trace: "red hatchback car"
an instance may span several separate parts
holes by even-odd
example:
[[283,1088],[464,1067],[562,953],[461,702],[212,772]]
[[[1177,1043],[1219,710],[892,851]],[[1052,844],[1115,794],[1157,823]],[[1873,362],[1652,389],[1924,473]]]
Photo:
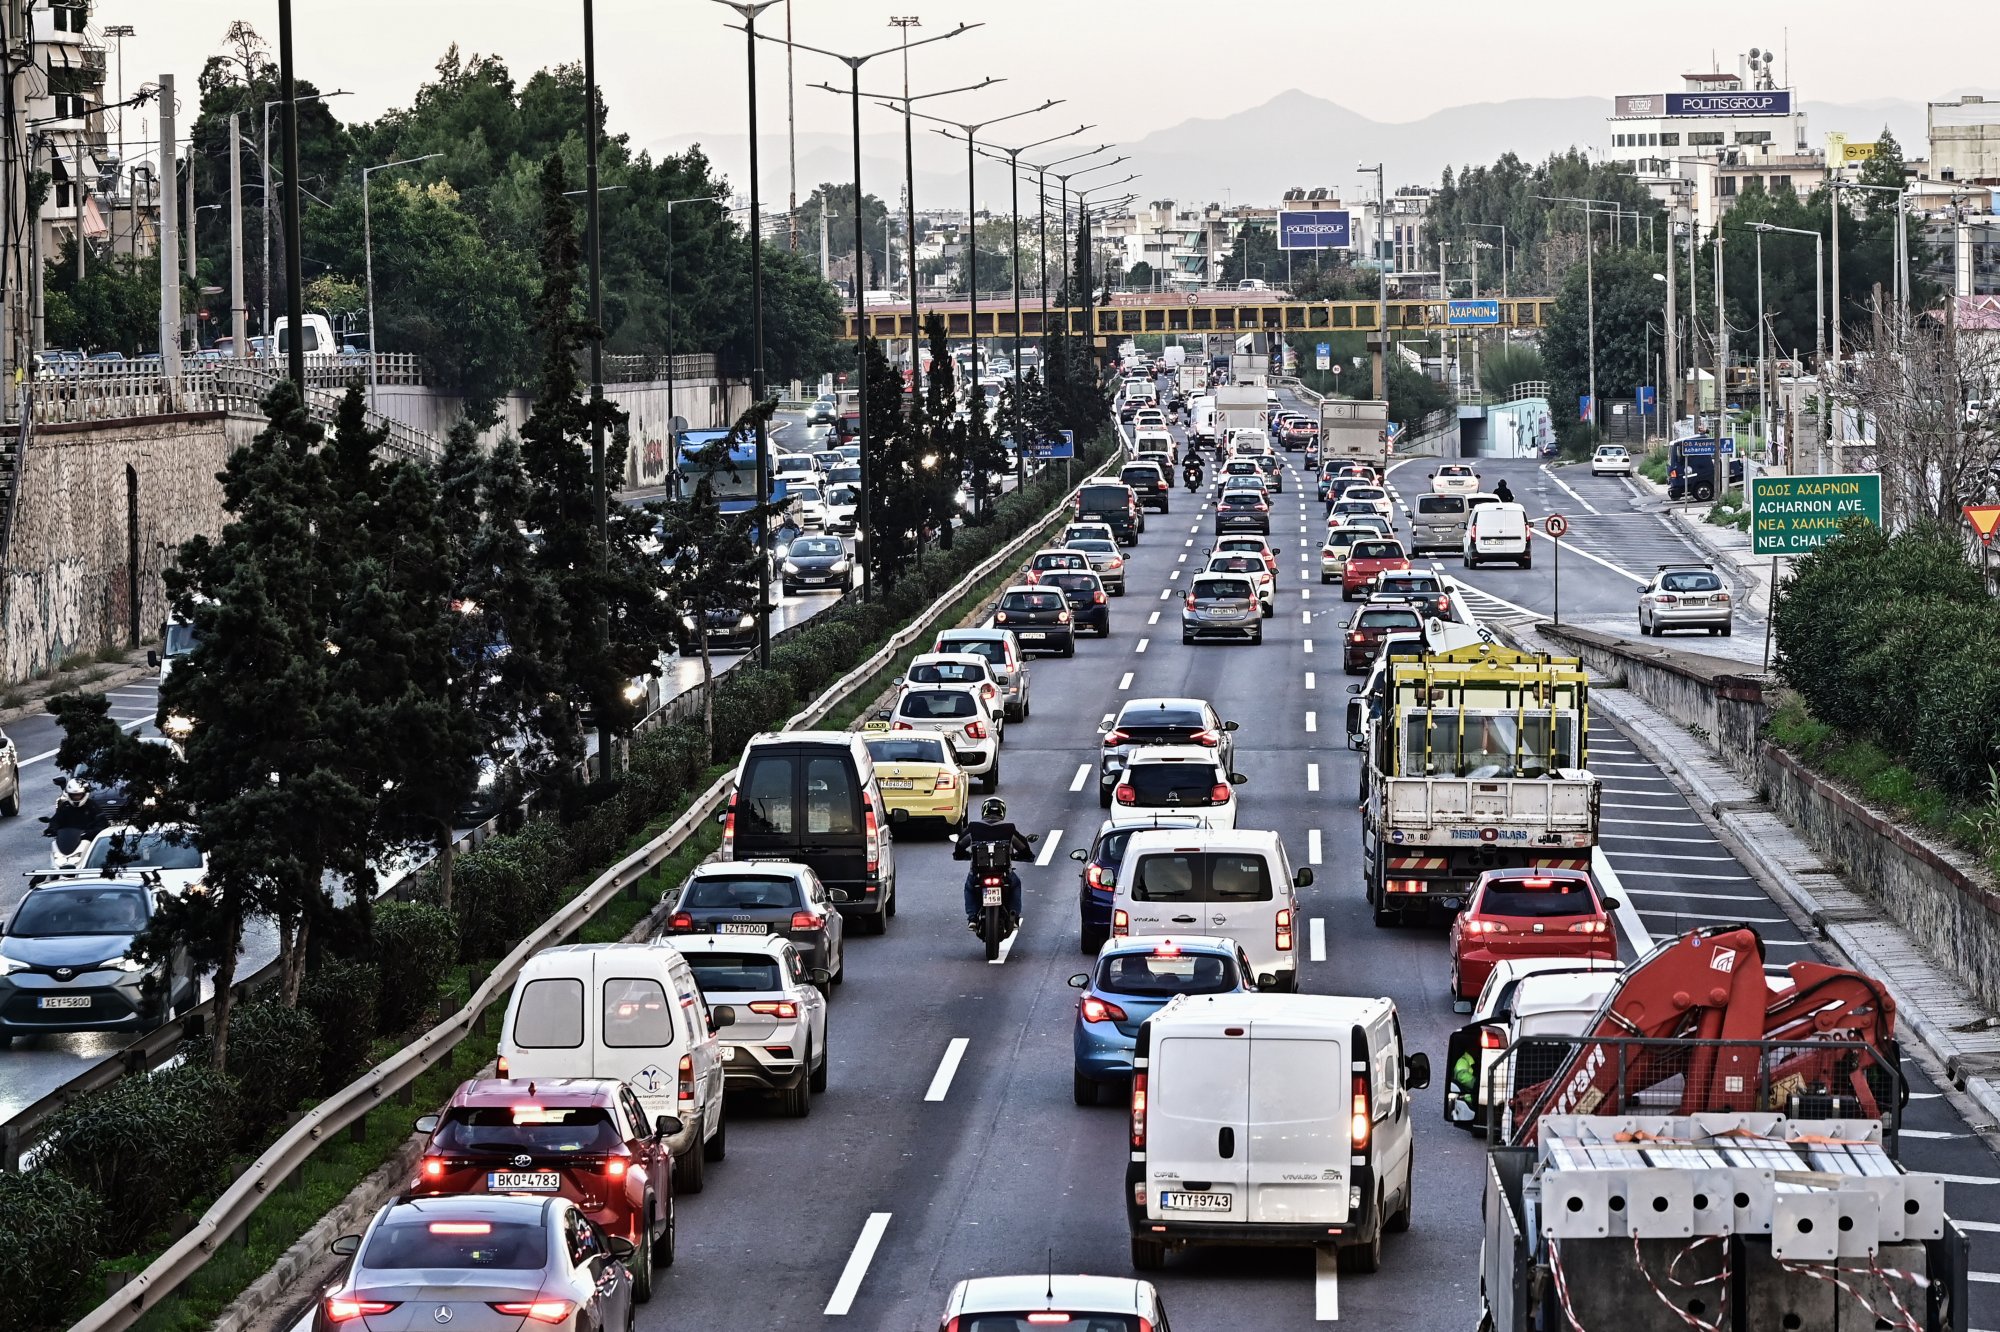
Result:
[[1488,871],[1477,881],[1467,904],[1450,928],[1453,997],[1470,1001],[1478,996],[1494,966],[1502,961],[1532,958],[1617,959],[1617,941],[1609,913],[1621,904],[1601,894],[1588,873],[1573,870],[1511,869]]
[[675,1214],[672,1188],[673,1158],[665,1140],[680,1128],[670,1115],[650,1124],[636,1094],[623,1082],[606,1079],[473,1079],[459,1085],[441,1115],[426,1115],[416,1122],[417,1131],[430,1134],[411,1194],[541,1194],[567,1197],[608,1234],[629,1240],[637,1250],[630,1264],[636,1301],[651,1298],[654,1266],[671,1266],[675,1251]]
[[1343,600],[1351,600],[1379,574],[1386,571],[1407,571],[1412,566],[1400,541],[1384,538],[1356,541],[1351,547],[1343,575]]

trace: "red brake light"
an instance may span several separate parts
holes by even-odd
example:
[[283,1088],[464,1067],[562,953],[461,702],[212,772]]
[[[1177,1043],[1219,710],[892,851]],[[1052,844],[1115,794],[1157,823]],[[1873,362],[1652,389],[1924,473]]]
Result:
[[1190,737],[1190,741],[1206,747],[1217,747],[1219,743],[1219,734],[1212,729],[1203,729],[1193,733]]
[[941,771],[936,778],[934,785],[934,791],[949,791],[955,789],[956,779],[950,771]]
[[1027,1319],[1030,1325],[1057,1324],[1068,1324],[1073,1320],[1068,1313],[1056,1312],[1033,1312],[1028,1314]]
[[1492,935],[1509,933],[1508,927],[1501,921],[1477,919],[1468,919],[1463,922],[1465,932],[1474,935]]
[[1294,934],[1293,925],[1293,910],[1288,908],[1278,910],[1276,921],[1276,948],[1282,952],[1292,951]]
[[822,918],[814,913],[807,911],[796,911],[791,919],[790,928],[794,930],[815,930],[820,928],[823,923]]
[[365,1316],[379,1316],[393,1311],[398,1305],[394,1302],[361,1300],[337,1296],[329,1296],[325,1302],[324,1308],[327,1321],[332,1324],[339,1324]]
[[1191,592],[1185,599],[1185,607],[1189,610],[1194,610],[1196,606],[1195,598]]
[[752,1012],[784,1019],[795,1019],[798,1014],[797,1004],[791,1001],[754,1001],[747,1005]]
[[622,1179],[627,1173],[629,1166],[629,1162],[627,1158],[620,1156],[614,1156],[606,1159],[603,1165],[603,1172],[612,1179]]
[[[732,859],[735,831],[736,811],[738,796],[732,795],[730,799],[725,817],[722,844],[722,854],[725,859]],[[505,1076],[503,1068],[500,1075]]]
[[1500,1031],[1490,1027],[1483,1027],[1480,1032],[1480,1049],[1497,1050],[1503,1047],[1504,1039]]
[[907,731],[914,729],[910,723],[899,720],[892,722],[891,730]]
[[1131,805],[1136,804],[1136,793],[1133,786],[1128,782],[1121,783],[1115,788],[1114,797],[1118,804]]
[[1351,1140],[1354,1151],[1364,1151],[1369,1145],[1372,1121],[1369,1104],[1368,1080],[1365,1073],[1356,1073],[1353,1078],[1353,1093],[1351,1123]]
[[1070,621],[1070,612],[1066,609],[1059,612],[1057,618],[1057,623],[1066,623]]
[[1222,804],[1227,802],[1231,795],[1231,787],[1226,783],[1216,783],[1211,787],[1210,798],[1212,804]]
[[1113,937],[1125,937],[1129,935],[1129,914],[1123,909],[1117,909],[1113,911],[1112,932]]
[[1147,1072],[1135,1071],[1133,1079],[1130,1103],[1130,1133],[1133,1148],[1143,1150],[1146,1142]]
[[443,1158],[435,1157],[425,1157],[422,1162],[421,1172],[426,1181],[435,1181],[441,1179],[446,1172],[446,1163]]
[[438,1221],[428,1224],[428,1231],[433,1234],[465,1236],[486,1235],[491,1234],[491,1224],[487,1222],[464,1222]]
[[1551,878],[1527,878],[1519,881],[1522,886],[1530,888],[1550,888],[1554,882]]
[[872,799],[864,801],[864,822],[866,865],[865,870],[867,875],[872,878],[879,873],[880,841],[880,830],[878,816]]
[[1602,919],[1595,919],[1570,925],[1568,932],[1573,934],[1596,935],[1602,935],[1607,934],[1609,929],[1608,922]]
[[1107,746],[1115,746],[1125,744],[1130,738],[1129,733],[1119,729],[1115,729],[1107,734],[1103,742]]
[[1102,605],[1106,603],[1106,594],[1103,590],[1098,590],[1093,593],[1093,598],[1094,604]]
[[533,1301],[495,1303],[490,1306],[497,1312],[505,1316],[524,1317],[534,1321],[551,1324],[561,1323],[569,1319],[575,1310],[575,1305],[567,1299],[538,1299]]
[[693,1103],[695,1096],[693,1063],[690,1055],[683,1055],[678,1062],[677,1076],[678,1090],[677,1098],[680,1103]]
[[693,929],[694,923],[690,913],[682,911],[677,911],[670,916],[669,927],[671,931],[689,931]]
[[1121,1007],[1090,995],[1081,1001],[1080,1008],[1082,1019],[1088,1023],[1099,1023],[1109,1021],[1122,1021],[1127,1019],[1127,1015]]
[[967,724],[964,729],[968,738],[978,740],[986,738],[986,729],[983,722],[975,719]]

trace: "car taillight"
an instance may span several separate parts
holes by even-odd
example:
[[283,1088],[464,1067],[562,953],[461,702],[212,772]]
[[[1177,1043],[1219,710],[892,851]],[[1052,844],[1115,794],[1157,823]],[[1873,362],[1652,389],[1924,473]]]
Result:
[[798,1007],[794,1001],[753,1001],[746,1006],[754,1013],[789,1020],[798,1017]]
[[823,921],[819,915],[808,911],[795,911],[790,922],[791,930],[807,931],[816,930],[822,927]]
[[1090,995],[1081,1001],[1080,1010],[1083,1021],[1090,1023],[1114,1022],[1127,1020],[1127,1015],[1121,1007]]
[[1106,603],[1106,595],[1104,591],[1100,590],[1096,590],[1093,594],[1093,604],[1102,605]]
[[997,692],[993,684],[982,685],[982,696],[989,702],[993,701],[997,696]]
[[891,730],[906,731],[915,729],[910,723],[902,721],[893,721],[891,726]]
[[1358,643],[1366,641],[1367,636],[1364,631],[1354,631],[1349,634],[1350,641]]
[[1440,596],[1437,603],[1438,611],[1440,615],[1447,614],[1450,609],[1451,601],[1448,595],[1444,596]]
[[496,1058],[496,1077],[503,1079],[509,1077],[509,1061],[505,1055],[501,1055]]
[[[1130,738],[1129,733],[1115,729],[1105,736],[1103,743],[1107,746],[1117,746],[1126,743]],[[1191,596],[1188,603],[1192,604]]]
[[955,790],[956,780],[953,774],[947,771],[938,774],[934,784],[934,791],[939,792]]
[[1041,575],[1041,570],[1032,569],[1027,572],[1025,582],[1031,585],[1039,583]]
[[325,1300],[324,1307],[327,1323],[338,1325],[365,1316],[377,1316],[389,1313],[399,1306],[396,1302],[362,1300],[339,1296],[330,1296]]
[[1674,595],[1662,593],[1655,596],[1656,604],[1663,605],[1672,605],[1678,603],[1678,597]]
[[987,730],[983,722],[979,720],[973,720],[964,726],[964,733],[969,739],[982,740],[987,737]]
[[1109,563],[1108,567],[1112,569],[1122,569],[1125,562],[1122,557],[1114,556]]
[[1067,609],[1058,612],[1057,619],[1057,623],[1069,623],[1071,616]]
[[1125,937],[1129,935],[1129,914],[1123,909],[1117,909],[1113,911],[1112,928],[1112,936],[1117,937]]
[[1131,1144],[1134,1149],[1143,1150],[1146,1144],[1147,1072],[1142,1071],[1134,1072],[1130,1104],[1130,1126]]
[[1190,742],[1213,748],[1219,745],[1219,734],[1211,729],[1203,729],[1195,732],[1189,737]]
[[1136,803],[1136,793],[1134,787],[1129,783],[1121,783],[1114,789],[1114,798],[1119,804],[1132,805]]
[[1486,1050],[1497,1050],[1503,1048],[1504,1038],[1501,1032],[1491,1027],[1483,1027],[1480,1032],[1480,1048]]
[[1086,881],[1090,886],[1098,888],[1112,888],[1113,884],[1104,867],[1094,864],[1087,866],[1085,874]]
[[737,796],[731,795],[725,816],[721,851],[723,859],[733,859],[733,851],[735,832]]
[[1730,594],[1727,592],[1715,592],[1712,597],[1713,602],[1724,603],[1730,601]]
[[1596,919],[1573,924],[1569,928],[1568,932],[1572,934],[1595,935],[1603,935],[1608,933],[1609,927],[1608,922],[1602,919]]
[[678,1093],[678,1101],[684,1103],[692,1103],[695,1098],[694,1073],[692,1057],[684,1054],[679,1060],[677,1073]]
[[1008,622],[1007,614],[1004,610],[995,613],[995,624],[1004,624]]
[[1468,919],[1463,922],[1465,933],[1476,935],[1492,935],[1509,933],[1508,927],[1502,922],[1490,920]]
[[1365,1073],[1356,1073],[1353,1078],[1353,1091],[1350,1134],[1353,1151],[1365,1151],[1369,1144],[1372,1120],[1369,1103],[1368,1081]]
[[1184,604],[1186,610],[1192,610],[1196,609],[1196,601],[1194,595],[1190,593],[1185,599]]
[[1228,784],[1218,782],[1211,787],[1210,798],[1212,804],[1222,804],[1227,802],[1231,795],[1231,789]]
[[422,1162],[421,1171],[424,1179],[428,1181],[436,1181],[441,1179],[446,1172],[447,1164],[445,1158],[433,1157],[425,1157]]
[[669,925],[670,931],[677,932],[691,931],[694,927],[693,919],[690,913],[682,911],[677,911],[670,916]]
[[611,1179],[623,1179],[627,1173],[629,1166],[629,1162],[627,1158],[620,1156],[614,1156],[606,1159],[602,1164],[602,1172]]
[[1283,908],[1278,911],[1276,918],[1276,947],[1279,952],[1290,952],[1293,947],[1293,909]]
[[524,1317],[533,1321],[550,1324],[557,1324],[567,1321],[576,1310],[575,1303],[566,1299],[553,1298],[527,1301],[493,1303],[490,1307],[504,1316]]

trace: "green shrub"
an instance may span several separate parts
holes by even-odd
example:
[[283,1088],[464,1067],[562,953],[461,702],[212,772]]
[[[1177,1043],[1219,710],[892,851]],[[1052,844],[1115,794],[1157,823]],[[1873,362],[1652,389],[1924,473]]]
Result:
[[546,913],[540,909],[547,898],[541,878],[529,872],[510,837],[499,837],[457,860],[453,873],[454,906],[458,930],[458,960],[470,961],[501,956]]
[[710,762],[707,742],[699,721],[683,721],[660,728],[641,737],[633,748],[627,780],[629,784],[646,792],[651,814],[677,805],[683,797],[696,789]]
[[2000,643],[1987,636],[1955,646],[1955,650],[1941,648],[1929,670],[1925,672],[1912,734],[1911,758],[1917,769],[1943,789],[1962,797],[1987,795],[1991,769],[2000,762]]
[[373,934],[381,979],[380,1006],[382,1030],[397,1033],[415,1025],[430,1012],[443,979],[458,955],[458,928],[452,913],[425,902],[386,902],[376,908]]
[[323,954],[305,977],[300,993],[300,1006],[312,1015],[319,1027],[319,1090],[327,1094],[344,1086],[368,1065],[371,1049],[378,1030],[378,1014],[381,979],[376,967],[364,962]]
[[60,1325],[63,1320],[54,1315],[75,1299],[92,1267],[99,1243],[99,1200],[78,1184],[51,1170],[39,1169],[21,1173],[0,1173],[0,1260],[0,1327],[19,1329]]
[[311,1011],[270,1002],[240,1004],[232,1015],[228,1067],[237,1084],[241,1136],[248,1147],[307,1099],[319,1085],[322,1055],[319,1024]]
[[210,1192],[219,1184],[237,1135],[237,1092],[233,1080],[211,1070],[198,1052],[194,1062],[153,1074],[130,1076],[63,1109],[50,1119],[40,1169],[54,1172],[104,1201],[97,1221],[107,1252],[124,1253],[191,1200]]

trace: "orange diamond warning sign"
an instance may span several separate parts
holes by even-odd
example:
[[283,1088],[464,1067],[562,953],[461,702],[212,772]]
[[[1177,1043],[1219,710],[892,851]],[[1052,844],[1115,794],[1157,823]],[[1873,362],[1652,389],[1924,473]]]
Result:
[[1985,505],[1967,505],[1962,508],[1964,515],[1980,537],[1983,543],[1990,544],[1997,527],[2000,527],[2000,504],[1989,504]]

